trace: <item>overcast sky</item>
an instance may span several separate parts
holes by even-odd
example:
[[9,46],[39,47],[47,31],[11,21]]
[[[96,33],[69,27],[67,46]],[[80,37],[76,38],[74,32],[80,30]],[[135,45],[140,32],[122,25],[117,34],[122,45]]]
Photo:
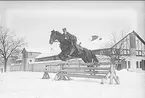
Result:
[[[60,52],[57,42],[53,45],[49,45],[48,41],[49,39],[50,31],[54,29],[59,31],[62,32],[62,28],[67,28],[68,32],[69,32],[76,35],[78,39],[78,43],[81,42],[83,47],[85,47],[89,49],[97,49],[102,47],[105,43],[109,41],[110,35],[113,32],[119,32],[123,30],[129,33],[134,30],[144,39],[145,39],[145,28],[144,30],[145,24],[145,2],[143,1],[127,1],[129,2],[121,1],[116,1],[118,2],[110,1],[99,1],[95,2],[90,1],[86,2],[87,1],[75,2],[62,1],[56,2],[40,2],[42,1],[29,2],[25,1],[21,2],[16,2],[12,1],[8,2],[0,1],[0,13],[1,17],[0,20],[5,20],[0,24],[6,26],[14,30],[17,36],[24,37],[28,43],[28,47],[30,50],[34,50],[42,52],[53,52],[58,53]],[[101,41],[97,40],[92,42],[90,41],[92,35],[97,35],[103,39]],[[53,48],[53,50],[49,49]],[[5,15],[2,14],[4,13]]]

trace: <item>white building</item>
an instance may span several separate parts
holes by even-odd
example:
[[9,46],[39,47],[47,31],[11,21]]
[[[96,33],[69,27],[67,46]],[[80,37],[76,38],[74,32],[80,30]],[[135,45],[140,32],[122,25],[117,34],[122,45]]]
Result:
[[120,55],[120,59],[122,59],[122,63],[118,66],[122,69],[123,68],[125,68],[129,70],[141,70],[139,69],[145,70],[145,41],[134,31],[133,31],[127,35],[118,42],[112,47],[111,48],[103,49],[94,50],[93,52],[95,52],[97,54],[101,54],[101,53],[105,54],[110,52],[111,53],[113,54],[111,55],[115,55],[119,53]]

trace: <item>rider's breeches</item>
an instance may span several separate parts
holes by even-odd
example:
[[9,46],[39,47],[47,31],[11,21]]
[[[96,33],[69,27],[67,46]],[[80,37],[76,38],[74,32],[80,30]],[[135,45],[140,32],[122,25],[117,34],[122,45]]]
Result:
[[75,44],[76,46],[76,40],[74,40],[71,42],[72,46],[71,50],[70,55],[75,51],[76,47]]
[[72,43],[72,47],[76,49],[76,45],[77,41],[75,40],[73,40]]

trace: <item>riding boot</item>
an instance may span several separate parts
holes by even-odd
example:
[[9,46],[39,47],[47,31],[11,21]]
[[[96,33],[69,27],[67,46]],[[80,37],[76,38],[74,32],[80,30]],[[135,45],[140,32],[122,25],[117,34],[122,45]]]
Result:
[[71,56],[75,50],[74,48],[73,48],[70,53],[69,55]]
[[81,50],[79,46],[76,45],[75,48],[76,46],[77,52],[80,56],[81,53]]

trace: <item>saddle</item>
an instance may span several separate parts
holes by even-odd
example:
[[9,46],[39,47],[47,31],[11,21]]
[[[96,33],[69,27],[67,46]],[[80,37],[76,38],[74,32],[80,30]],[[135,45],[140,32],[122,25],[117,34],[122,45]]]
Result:
[[79,46],[81,45],[76,45],[77,50],[79,51],[83,50],[83,47]]
[[[70,42],[70,44],[73,40],[77,40],[77,38],[73,35],[68,32],[66,33],[68,34],[64,34],[65,38],[65,41],[64,42]],[[81,53],[81,52],[83,49],[84,48],[77,44],[73,45],[72,43],[73,48],[79,52],[77,53]],[[70,45],[69,43],[68,47]],[[68,41],[66,41],[66,40],[67,40]]]

